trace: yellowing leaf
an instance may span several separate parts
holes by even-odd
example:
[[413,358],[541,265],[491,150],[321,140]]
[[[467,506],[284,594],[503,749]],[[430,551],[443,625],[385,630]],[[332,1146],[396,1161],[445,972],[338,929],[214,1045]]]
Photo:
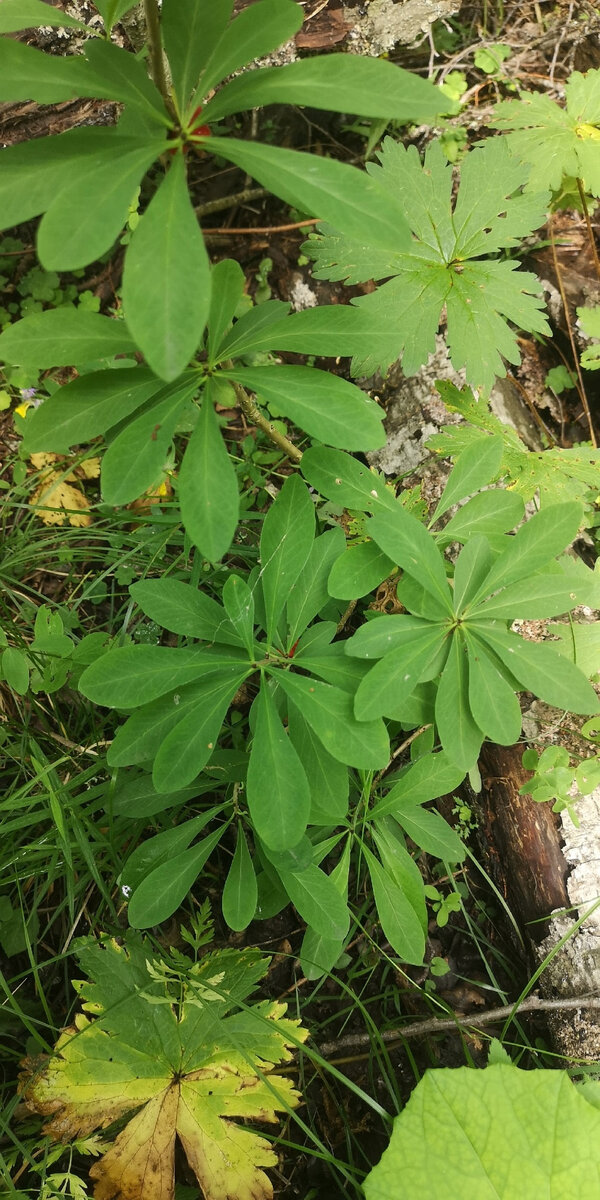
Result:
[[276,1002],[242,1004],[268,965],[253,951],[222,950],[193,963],[175,949],[167,961],[148,963],[146,946],[138,934],[121,947],[114,941],[86,941],[78,956],[90,979],[75,985],[92,1020],[81,1012],[59,1040],[53,1058],[24,1061],[23,1090],[26,1106],[49,1119],[43,1130],[56,1141],[66,1142],[110,1125],[118,1119],[133,1114],[106,1153],[91,1169],[95,1200],[174,1200],[175,1146],[178,1137],[206,1200],[271,1200],[274,1189],[262,1168],[275,1165],[278,1158],[265,1138],[235,1121],[235,1117],[276,1124],[277,1113],[292,1110],[300,1099],[290,1079],[272,1073],[276,1063],[291,1060],[290,1046],[305,1041],[308,1031],[284,1016],[286,1006]]
[[41,473],[41,481],[37,488],[29,497],[29,504],[35,509],[40,509],[38,515],[44,524],[62,526],[68,518],[70,525],[80,527],[90,525],[92,520],[89,510],[89,503],[84,493],[72,485],[79,479],[86,480],[98,478],[100,471],[100,459],[91,458],[79,463],[69,473],[67,460],[54,453],[48,452],[36,452],[31,455],[29,460],[33,468]]

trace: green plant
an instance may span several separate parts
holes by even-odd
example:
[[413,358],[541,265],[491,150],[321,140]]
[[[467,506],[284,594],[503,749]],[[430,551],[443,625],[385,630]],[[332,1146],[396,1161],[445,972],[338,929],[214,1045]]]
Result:
[[141,939],[130,935],[125,946],[109,939],[81,941],[77,958],[87,977],[75,984],[83,1010],[61,1035],[52,1058],[26,1060],[21,1084],[27,1108],[48,1118],[43,1130],[54,1140],[64,1143],[87,1135],[135,1112],[114,1143],[90,1169],[98,1193],[142,1195],[143,1181],[154,1176],[157,1200],[173,1195],[176,1135],[207,1200],[224,1200],[233,1194],[272,1197],[272,1187],[261,1167],[276,1165],[276,1156],[267,1141],[231,1118],[253,1118],[275,1124],[277,1112],[291,1112],[301,1099],[289,1079],[274,1073],[275,1065],[292,1059],[290,1048],[301,1045],[309,1033],[296,1021],[285,1017],[286,1005],[267,1001],[249,1006],[245,1001],[267,969],[268,961],[252,950],[222,950],[195,961],[176,949],[162,959],[153,958]]
[[[88,372],[57,390],[27,416],[24,426],[23,454],[45,451],[61,452],[101,434],[110,443],[102,461],[101,484],[104,502],[120,506],[135,500],[160,479],[175,432],[193,429],[179,470],[178,491],[183,521],[190,538],[210,561],[218,561],[229,548],[239,521],[238,487],[234,467],[224,445],[215,408],[240,408],[248,419],[266,431],[277,445],[297,460],[299,453],[257,406],[248,393],[258,394],[262,406],[271,405],[314,438],[345,449],[374,448],[383,444],[382,414],[374,401],[348,381],[312,367],[274,362],[259,366],[247,364],[258,352],[282,350],[329,355],[342,354],[365,337],[361,315],[356,309],[334,305],[289,315],[289,305],[272,300],[252,308],[231,326],[244,286],[244,274],[236,263],[226,259],[213,268],[214,288],[203,349],[188,370],[167,386],[146,367],[135,366]],[[60,309],[33,315],[9,327],[0,338],[0,358],[40,369],[110,357],[135,351],[124,324],[103,316]],[[200,395],[200,409],[191,403]]]
[[[303,20],[302,7],[291,0],[261,0],[260,8],[243,12],[230,22],[234,0],[165,0],[160,15],[156,0],[147,0],[148,46],[154,82],[148,78],[144,62],[110,42],[110,28],[124,6],[100,4],[107,38],[90,36],[82,56],[54,57],[14,39],[0,40],[0,101],[34,100],[48,105],[77,97],[107,98],[125,105],[116,129],[83,128],[10,148],[4,155],[0,202],[2,229],[44,213],[36,239],[40,261],[47,271],[79,269],[109,251],[126,222],[132,196],[157,159],[161,164],[153,198],[132,233],[126,253],[123,281],[124,311],[129,330],[153,371],[168,383],[180,375],[197,348],[209,311],[211,276],[203,238],[188,191],[185,152],[218,154],[247,172],[287,202],[337,223],[354,237],[368,221],[374,239],[385,248],[408,240],[408,228],[397,202],[363,174],[336,161],[214,134],[212,124],[249,108],[276,103],[304,104],[403,120],[434,118],[443,104],[434,86],[386,62],[341,55],[313,58],[239,75],[212,94],[220,81],[295,35]],[[34,13],[17,14],[11,5],[7,27],[26,27]],[[166,81],[163,47],[168,59],[171,84]]]
[[350,238],[345,231],[327,228],[305,242],[305,252],[315,260],[314,276],[355,283],[372,278],[387,279],[374,293],[354,300],[370,325],[371,335],[367,350],[354,350],[352,373],[368,375],[401,357],[405,374],[414,374],[433,352],[442,309],[446,306],[448,347],[454,367],[465,367],[468,382],[489,392],[495,377],[506,373],[503,361],[519,362],[517,341],[507,322],[537,333],[549,332],[542,308],[539,284],[533,275],[515,270],[519,263],[496,257],[504,247],[513,247],[544,221],[548,192],[521,193],[528,174],[501,139],[483,142],[463,160],[460,170],[461,182],[455,206],[451,204],[452,172],[437,141],[429,143],[422,166],[416,147],[407,148],[387,138],[380,154],[380,165],[368,164],[367,169],[378,185],[399,202],[413,234],[412,243],[381,250],[366,227],[362,238]]
[[460,1194],[484,1199],[490,1198],[535,1200],[544,1193],[566,1200],[593,1200],[597,1192],[600,1169],[597,1138],[600,1130],[597,1083],[578,1088],[563,1071],[523,1071],[514,1066],[499,1044],[492,1043],[491,1063],[484,1069],[428,1070],[396,1121],[388,1149],[365,1181],[366,1200],[416,1200],[428,1191],[439,1200],[454,1200]]

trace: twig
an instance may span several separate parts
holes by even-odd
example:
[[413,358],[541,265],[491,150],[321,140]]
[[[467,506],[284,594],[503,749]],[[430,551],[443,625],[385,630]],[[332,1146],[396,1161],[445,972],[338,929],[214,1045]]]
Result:
[[245,188],[231,196],[223,197],[195,206],[195,212],[197,216],[201,218],[212,213],[223,211],[229,208],[238,206],[252,200],[262,198],[269,194],[266,188],[259,187]]
[[344,629],[347,623],[355,609],[357,604],[357,599],[353,599],[349,603],[338,623],[336,629],[336,635],[340,634]]
[[[402,1028],[380,1031],[380,1038],[385,1044],[434,1033],[450,1032],[466,1028],[476,1029],[491,1024],[512,1020],[526,1012],[548,1012],[582,1010],[600,1010],[600,997],[587,996],[547,1000],[537,997],[530,997],[517,1006],[510,1005],[493,1009],[477,1014],[453,1014],[452,1018],[442,1019],[433,1018],[409,1024]],[[357,1048],[372,1044],[372,1034],[364,1032],[344,1036],[335,1041],[325,1043],[317,1047],[319,1054],[326,1058],[341,1050]]]
[[566,323],[578,381],[578,391],[589,427],[591,444],[597,449],[598,445],[593,425],[591,414],[581,370],[578,352],[575,342],[571,320],[560,267],[556,250],[556,246],[552,226],[552,218],[550,218],[550,241],[555,271],[565,315]]
[[172,112],[172,104],[167,85],[162,46],[160,23],[160,19],[157,0],[143,0],[152,78],[155,85],[160,92],[169,112]]
[[598,254],[596,243],[592,227],[585,193],[581,179],[576,180],[590,245],[594,262],[596,273],[600,281],[600,260]]
[[221,235],[264,234],[277,233],[302,228],[309,225],[314,225],[318,223],[321,218],[314,218],[292,223],[265,227],[233,227],[211,228],[204,231],[212,235],[216,234]]
[[404,751],[424,732],[431,726],[426,724],[412,732],[396,749],[390,759],[386,767],[379,771],[372,781],[372,788],[375,788],[390,769],[399,755]]
[[258,427],[294,462],[299,463],[302,457],[302,453],[286,436],[282,434],[262,415],[254,402],[242,386],[235,381],[231,381],[240,407],[249,421]]

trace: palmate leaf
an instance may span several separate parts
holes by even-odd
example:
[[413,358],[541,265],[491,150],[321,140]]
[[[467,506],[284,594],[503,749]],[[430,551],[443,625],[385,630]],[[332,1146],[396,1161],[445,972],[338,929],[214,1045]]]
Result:
[[[52,1059],[26,1060],[21,1085],[27,1108],[48,1118],[45,1128],[50,1137],[64,1143],[134,1113],[107,1153],[91,1168],[97,1192],[108,1200],[125,1195],[131,1200],[173,1200],[175,1167],[175,1140],[178,1136],[206,1200],[226,1200],[233,1195],[248,1200],[271,1200],[273,1189],[263,1167],[276,1165],[276,1156],[266,1140],[234,1120],[239,1118],[276,1123],[277,1113],[292,1110],[300,1101],[290,1079],[272,1073],[275,1064],[291,1061],[291,1047],[304,1041],[308,1032],[296,1021],[285,1018],[284,1004],[268,1001],[239,1008],[269,964],[253,951],[228,950],[210,954],[194,965],[183,957],[150,963],[150,951],[140,939],[130,938],[124,947],[113,941],[87,944],[78,956],[91,981],[77,984],[84,1006],[96,1015],[93,1020],[78,1012],[75,1024],[61,1035]],[[165,1002],[165,988],[173,988],[173,1003]]]
[[444,426],[441,432],[428,439],[428,447],[445,456],[458,454],[480,437],[479,430],[501,435],[504,443],[501,473],[507,476],[512,488],[526,501],[539,493],[541,504],[590,499],[589,492],[600,490],[600,451],[586,444],[569,448],[552,448],[539,452],[529,451],[514,429],[502,423],[497,416],[476,401],[469,387],[460,390],[448,381],[438,381],[436,386],[449,412],[458,412],[465,418],[466,424]]
[[356,282],[375,277],[389,281],[373,293],[354,300],[371,326],[371,345],[367,352],[359,348],[354,355],[352,373],[367,375],[390,365],[390,333],[396,329],[395,358],[401,358],[405,374],[415,373],[433,351],[442,309],[446,304],[449,348],[454,367],[465,367],[469,382],[489,391],[496,375],[505,375],[503,359],[519,362],[517,341],[507,322],[535,332],[548,332],[539,285],[534,276],[516,270],[518,263],[489,259],[501,249],[516,244],[544,221],[547,193],[519,194],[527,175],[500,138],[474,149],[464,162],[454,213],[451,204],[452,169],[446,162],[439,143],[434,142],[428,147],[423,168],[416,150],[385,139],[378,166],[370,166],[370,174],[389,195],[398,198],[413,233],[412,246],[405,248],[399,242],[387,257],[377,244],[369,245],[367,225],[360,240],[325,231],[305,243],[306,252],[317,259],[315,276]]
[[565,108],[560,106],[544,94],[524,94],[517,100],[503,102],[497,106],[490,123],[506,132],[509,145],[518,158],[531,166],[528,188],[534,190],[548,187],[558,191],[564,176],[579,178],[588,192],[600,197],[600,158],[598,153],[600,138],[600,70],[590,70],[584,75],[579,72],[572,73],[565,87]]

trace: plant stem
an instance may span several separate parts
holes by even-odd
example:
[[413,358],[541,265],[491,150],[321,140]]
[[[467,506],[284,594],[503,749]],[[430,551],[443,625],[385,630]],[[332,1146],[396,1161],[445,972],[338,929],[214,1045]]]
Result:
[[172,103],[167,84],[164,63],[160,25],[160,18],[157,0],[143,0],[152,79],[161,94],[169,112],[172,112]]
[[592,445],[597,449],[598,445],[595,433],[579,360],[577,349],[575,342],[572,325],[559,262],[556,250],[556,246],[552,224],[552,218],[550,218],[550,224],[549,228],[554,267],[561,297],[578,381],[578,391],[589,428]]
[[595,239],[591,224],[587,201],[581,179],[577,178],[577,185],[588,235],[591,250],[598,279],[600,280],[600,262]]
[[238,404],[249,421],[261,429],[279,448],[283,450],[289,459],[296,463],[300,462],[302,453],[286,436],[282,434],[262,415],[254,402],[242,386],[236,382],[232,381]]

